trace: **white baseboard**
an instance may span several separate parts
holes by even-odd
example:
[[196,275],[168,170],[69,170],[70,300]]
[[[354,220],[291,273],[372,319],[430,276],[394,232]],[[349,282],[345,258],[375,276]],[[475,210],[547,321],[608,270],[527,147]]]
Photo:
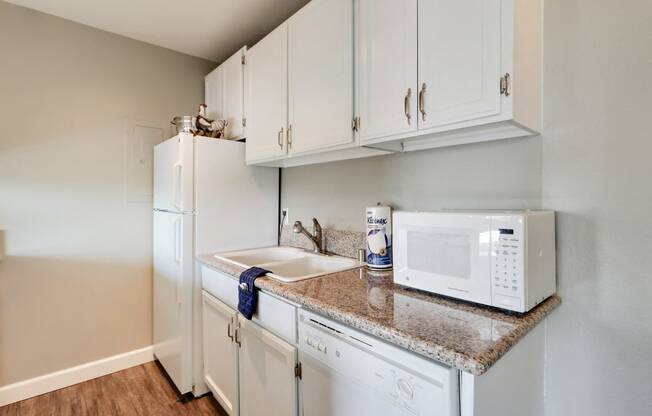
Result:
[[12,384],[0,387],[0,407],[19,401],[83,382],[131,367],[143,364],[154,360],[152,345],[142,348],[80,365]]

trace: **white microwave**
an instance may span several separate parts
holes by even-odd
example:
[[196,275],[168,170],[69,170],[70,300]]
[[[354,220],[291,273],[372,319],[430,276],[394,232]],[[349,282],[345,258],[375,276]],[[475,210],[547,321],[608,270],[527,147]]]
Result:
[[404,212],[398,211],[393,214],[393,232],[394,282],[401,285],[481,304],[518,312],[526,312],[556,292],[555,214],[551,211],[452,212]]

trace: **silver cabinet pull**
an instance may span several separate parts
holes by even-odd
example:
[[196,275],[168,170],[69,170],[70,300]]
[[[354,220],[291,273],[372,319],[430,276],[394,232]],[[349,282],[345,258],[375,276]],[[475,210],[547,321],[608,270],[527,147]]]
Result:
[[232,319],[231,322],[228,323],[227,328],[227,335],[233,342],[234,338],[232,332]]
[[235,329],[235,333],[234,340],[238,347],[241,347],[241,343],[239,335],[239,329],[241,328],[236,327]]
[[291,150],[292,146],[292,125],[289,125],[288,127],[287,134],[287,138],[288,150]]
[[509,73],[506,73],[500,80],[500,91],[501,95],[506,95],[504,96],[509,97],[511,94],[511,78]]
[[411,88],[408,88],[406,95],[404,99],[404,105],[405,117],[406,115],[408,125],[411,125],[411,113],[410,106],[411,92]]
[[421,89],[419,93],[419,112],[420,110],[422,116],[422,120],[425,121],[426,120],[425,101],[426,83],[423,83]]
[[278,133],[277,136],[277,141],[280,148],[283,149],[283,138],[284,128],[282,127]]

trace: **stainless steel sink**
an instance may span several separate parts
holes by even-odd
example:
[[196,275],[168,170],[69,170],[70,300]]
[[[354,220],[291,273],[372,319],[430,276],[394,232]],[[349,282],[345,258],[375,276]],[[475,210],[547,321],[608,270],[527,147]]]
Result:
[[284,282],[293,282],[360,267],[365,264],[349,258],[338,256],[323,255],[307,252],[303,250],[289,247],[268,247],[256,249],[215,254],[215,258],[246,268],[257,266],[272,271],[267,276]]

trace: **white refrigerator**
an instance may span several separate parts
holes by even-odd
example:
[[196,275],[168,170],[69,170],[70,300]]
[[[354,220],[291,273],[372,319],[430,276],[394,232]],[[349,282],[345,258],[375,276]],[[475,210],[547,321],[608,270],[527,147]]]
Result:
[[240,142],[194,137],[189,134],[180,134],[156,146],[154,152],[153,270],[153,335],[154,353],[181,394],[191,393],[201,395],[207,391],[202,376],[201,307],[201,279],[195,257],[199,254],[221,251],[277,245],[278,223],[279,171],[275,168],[251,167],[245,166],[245,144]]

